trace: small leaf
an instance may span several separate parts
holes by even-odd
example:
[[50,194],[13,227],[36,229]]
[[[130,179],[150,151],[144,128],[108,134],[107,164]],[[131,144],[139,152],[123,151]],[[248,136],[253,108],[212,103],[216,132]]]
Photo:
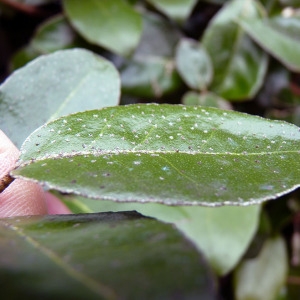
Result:
[[142,21],[141,17],[126,1],[120,0],[87,0],[83,1],[79,0],[63,0],[65,11],[72,24],[84,38],[90,42],[106,48],[120,55],[128,55],[132,53],[139,41],[142,30]]
[[284,64],[289,69],[296,72],[300,71],[300,59],[299,55],[300,49],[300,40],[298,35],[300,28],[300,16],[287,18],[281,16],[279,17],[275,17],[271,19],[262,19],[264,20],[256,19],[257,20],[238,19],[238,22],[243,28],[258,44]]
[[233,109],[231,103],[226,100],[222,98],[211,92],[207,92],[199,94],[195,92],[191,91],[190,91],[183,95],[182,103],[186,105],[199,105],[204,106],[213,107],[230,110]]
[[27,178],[41,183],[47,187],[68,193],[73,193],[97,199],[123,201],[155,202],[172,205],[245,205],[257,203],[276,198],[298,187],[300,174],[300,129],[294,125],[280,121],[273,121],[232,111],[224,111],[214,108],[151,104],[113,107],[79,113],[60,118],[43,126],[34,132],[24,143],[18,167],[12,174],[16,177]]
[[197,1],[195,0],[183,0],[185,1],[179,0],[147,0],[147,2],[148,2],[164,13],[171,18],[172,18],[179,21],[183,21],[188,17]]
[[259,300],[272,300],[279,296],[280,291],[285,285],[288,268],[287,253],[286,247],[283,238],[277,237],[267,241],[261,251],[258,257],[246,260],[239,266],[235,273],[235,282],[236,286],[235,288],[236,300],[242,300],[252,299]]
[[149,57],[144,59],[144,61],[132,61],[121,71],[122,91],[124,93],[133,96],[149,98],[160,98],[173,92],[180,86],[182,82],[175,68],[175,62],[169,59],[159,58],[153,58]]
[[173,207],[150,203],[143,204],[137,203],[118,203],[111,201],[96,201],[89,199],[76,196],[66,195],[62,199],[66,205],[78,213],[87,212],[95,212],[136,210],[143,215],[156,218],[164,222],[172,223],[187,237],[195,244],[208,261],[210,265],[218,275],[224,275],[231,271],[237,264],[248,247],[257,229],[259,220],[260,206],[238,207],[221,207],[217,208],[201,207],[187,207],[189,206]]
[[185,82],[190,88],[201,91],[206,90],[212,79],[213,73],[211,62],[210,58],[205,49],[198,43],[192,40],[188,39],[182,39],[179,44],[177,48],[176,55],[176,65],[179,72]]
[[192,299],[199,296],[209,299],[215,299],[214,279],[208,267],[195,247],[190,243],[169,224],[165,224],[149,218],[145,218],[134,212],[115,213],[17,218],[0,220],[0,262],[1,296],[5,299],[16,299],[27,298],[40,299],[45,297],[49,299],[171,299],[179,295],[181,299]]
[[69,24],[66,19],[63,15],[58,15],[41,24],[38,28],[30,43],[33,48],[37,50],[42,54],[44,54],[67,48],[74,46],[76,38],[76,35],[72,28]]
[[241,100],[253,97],[260,88],[267,70],[268,62],[268,55],[252,41],[248,35],[244,31],[242,27],[235,22],[238,17],[251,20],[262,15],[261,8],[256,1],[252,0],[239,1],[241,0],[235,0],[229,2],[222,8],[212,20],[206,30],[202,39],[202,43],[211,57],[214,70],[214,78],[209,89],[226,99],[237,100]]
[[117,105],[119,101],[120,91],[120,81],[119,76],[114,66],[108,61],[86,50],[80,49],[74,49],[61,51],[48,55],[42,56],[33,61],[21,69],[13,73],[0,87],[0,127],[11,139],[19,148],[25,138],[35,129],[51,119],[70,113],[78,111],[103,107]]
[[143,33],[140,43],[131,59],[123,67],[121,71],[122,85],[122,92],[131,96],[150,98],[152,102],[154,98],[159,98],[175,91],[178,87],[182,86],[182,82],[176,70],[172,55],[173,57],[174,48],[180,39],[180,34],[177,28],[172,24],[161,17],[148,13],[143,16]]

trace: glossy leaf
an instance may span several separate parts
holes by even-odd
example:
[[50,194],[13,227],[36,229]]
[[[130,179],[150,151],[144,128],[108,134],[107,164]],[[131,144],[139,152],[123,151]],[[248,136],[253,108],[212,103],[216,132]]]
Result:
[[0,278],[2,283],[1,292],[1,297],[17,299],[30,297],[36,299],[44,298],[51,299],[170,299],[176,295],[183,299],[192,299],[199,295],[209,299],[214,299],[214,283],[212,275],[207,266],[194,246],[190,243],[170,225],[161,223],[155,220],[143,217],[136,213],[114,213],[60,216],[30,217],[0,220],[0,234],[1,238],[0,257]]
[[197,90],[206,90],[211,81],[213,76],[213,72],[210,58],[205,49],[198,43],[192,40],[188,39],[182,39],[179,44],[177,48],[176,55],[176,65],[179,72],[181,76],[187,85],[191,88]]
[[147,0],[147,3],[148,2],[164,13],[171,18],[176,20],[183,21],[188,17],[197,1],[195,0],[183,0],[185,1],[179,0]]
[[39,126],[40,126],[50,119],[70,113],[88,109],[100,108],[106,106],[112,106],[118,104],[120,92],[120,81],[119,76],[114,66],[106,60],[86,50],[80,49],[74,49],[61,51],[48,55],[40,57],[14,73],[0,86],[0,127],[11,139],[15,144],[19,147],[28,135]]
[[209,108],[169,105],[159,105],[151,104],[107,108],[74,114],[56,120],[47,124],[34,132],[24,143],[18,167],[12,174],[17,177],[22,177],[41,182],[44,186],[64,192],[80,194],[91,198],[124,201],[156,202],[172,205],[244,205],[258,203],[275,198],[299,187],[300,169],[300,132],[298,127],[289,123],[274,121],[235,112]]
[[268,56],[261,48],[256,45],[244,31],[235,21],[238,17],[251,20],[260,17],[262,13],[261,8],[256,1],[252,0],[241,1],[239,0],[233,0],[224,6],[211,21],[206,30],[202,39],[202,43],[211,57],[214,71],[214,78],[209,89],[226,99],[237,100],[241,100],[253,97],[262,85],[267,70],[268,60]]
[[229,109],[227,110],[233,109],[230,103],[226,100],[222,98],[211,92],[206,92],[199,94],[195,92],[191,91],[189,91],[183,96],[182,103],[185,105],[199,105],[203,106],[214,107],[224,109]]
[[240,265],[235,274],[235,282],[236,286],[235,288],[236,300],[242,300],[252,299],[259,300],[272,300],[279,296],[280,290],[284,287],[286,279],[288,267],[287,252],[283,238],[277,237],[267,241],[261,251],[258,257],[246,260]]
[[186,206],[176,207],[150,203],[143,204],[137,203],[118,203],[111,201],[97,201],[85,198],[73,196],[61,196],[66,205],[76,213],[89,212],[122,211],[135,210],[146,216],[157,218],[162,221],[175,224],[178,229],[195,244],[208,261],[210,265],[218,275],[224,275],[231,271],[237,264],[248,247],[255,233],[258,226],[260,206],[238,207],[221,207],[217,208],[201,207],[190,207]]
[[299,55],[300,49],[300,39],[298,34],[300,29],[300,16],[296,17],[291,17],[287,18],[281,16],[270,19],[256,20],[239,19],[238,22],[243,28],[258,44],[284,64],[289,69],[297,72],[300,71],[300,59]]
[[96,44],[121,55],[127,55],[131,54],[139,42],[142,30],[142,21],[141,17],[126,1],[120,0],[87,0],[83,1],[79,0],[63,0],[65,11],[72,24],[85,39],[92,43]]

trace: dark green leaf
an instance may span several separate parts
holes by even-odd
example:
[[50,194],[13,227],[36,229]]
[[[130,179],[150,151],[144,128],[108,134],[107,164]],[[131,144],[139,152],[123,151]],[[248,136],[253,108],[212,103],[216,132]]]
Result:
[[45,299],[171,299],[178,296],[182,299],[194,299],[200,297],[207,299],[214,299],[214,284],[212,275],[198,251],[170,225],[161,223],[152,219],[144,218],[136,213],[116,213],[18,218],[0,220],[0,265],[1,295],[3,299],[19,299],[24,298]]
[[234,0],[225,5],[212,20],[205,32],[202,41],[202,43],[210,55],[214,70],[214,77],[210,89],[226,99],[239,100],[253,97],[262,85],[265,74],[267,70],[268,60],[267,54],[252,41],[244,31],[242,27],[235,22],[236,18],[250,19],[257,18],[262,14],[261,8],[256,1],[252,0],[242,1],[238,0]]
[[299,128],[289,123],[269,120],[236,112],[196,106],[157,105],[151,104],[107,108],[69,115],[49,123],[34,132],[23,145],[18,168],[12,174],[17,177],[23,177],[38,181],[46,186],[63,192],[74,193],[93,198],[121,201],[157,202],[172,205],[243,205],[259,203],[269,199],[273,199],[298,187],[300,175],[300,135]]
[[183,0],[185,1],[179,0],[148,0],[146,1],[150,3],[153,5],[159,10],[160,10],[164,13],[171,18],[172,18],[179,21],[183,21],[188,17],[191,12],[192,8],[193,8],[197,1],[195,0]]
[[283,238],[277,237],[267,241],[261,251],[258,257],[246,260],[239,266],[235,273],[235,292],[237,300],[246,300],[250,299],[261,300],[271,300],[276,299],[285,284],[288,269],[287,252]]
[[197,105],[213,107],[224,109],[228,109],[228,110],[232,109],[231,103],[213,93],[209,92],[207,92],[199,94],[195,92],[191,91],[189,91],[184,95],[182,100],[183,104],[188,105]]
[[104,47],[118,54],[125,55],[131,54],[139,42],[142,30],[142,18],[126,1],[120,0],[87,0],[83,1],[79,0],[63,0],[65,11],[72,24],[84,38],[90,42]]
[[283,17],[281,16],[270,19],[256,20],[239,19],[238,22],[249,35],[262,47],[281,62],[289,69],[295,71],[300,71],[300,58],[299,54],[300,50],[300,40],[299,36],[300,24],[300,16],[296,17]]
[[189,207],[185,206],[177,207],[173,207],[157,204],[149,203],[145,204],[135,203],[118,203],[111,201],[98,201],[69,195],[62,198],[67,205],[77,213],[88,212],[120,211],[135,210],[146,216],[157,218],[162,221],[175,224],[178,229],[195,244],[204,255],[216,273],[220,275],[224,275],[233,269],[243,255],[254,235],[258,226],[260,206],[238,207],[222,207],[218,208],[200,207]]
[[177,48],[176,55],[176,65],[179,72],[181,76],[185,82],[190,88],[201,91],[206,90],[212,79],[213,73],[211,62],[210,58],[205,49],[198,43],[192,40],[188,39],[182,39],[179,44]]
[[40,57],[14,73],[0,87],[0,127],[12,140],[15,144],[19,147],[27,136],[34,130],[50,119],[70,113],[88,109],[99,108],[118,104],[120,92],[120,82],[118,73],[112,64],[106,60],[86,50],[80,49],[73,49],[61,51],[48,55]]

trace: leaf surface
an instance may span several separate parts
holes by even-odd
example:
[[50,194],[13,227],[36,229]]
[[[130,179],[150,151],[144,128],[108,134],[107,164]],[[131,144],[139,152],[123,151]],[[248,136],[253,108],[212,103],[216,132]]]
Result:
[[184,94],[182,101],[183,105],[197,105],[213,107],[230,110],[233,109],[233,108],[229,101],[226,100],[222,98],[211,92],[204,92],[200,94],[193,91],[188,91],[188,92]]
[[86,50],[80,49],[67,50],[59,51],[55,53],[39,57],[11,75],[0,87],[0,127],[19,148],[27,136],[35,129],[51,119],[67,114],[83,110],[99,108],[109,106],[117,105],[119,101],[120,91],[120,81],[118,73],[113,65],[108,61]]
[[254,20],[240,19],[237,21],[243,28],[258,44],[284,64],[289,69],[298,73],[300,69],[300,59],[299,55],[300,49],[300,40],[299,36],[300,24],[300,16],[296,17],[290,17],[288,18],[279,16],[281,17],[275,17],[271,19],[264,19],[262,20],[258,19]]
[[182,39],[179,44],[176,51],[176,65],[179,72],[182,77],[187,85],[191,88],[197,90],[206,90],[212,79],[213,75],[213,71],[210,58],[205,49],[198,43],[192,40],[188,39]]
[[204,34],[202,40],[202,44],[206,49],[211,57],[214,71],[214,78],[209,89],[226,99],[237,100],[241,100],[253,97],[262,85],[267,70],[268,60],[268,55],[252,41],[252,39],[248,36],[240,25],[234,21],[238,18],[243,18],[251,20],[255,18],[259,18],[262,14],[261,8],[256,1],[250,0],[241,1],[237,0],[228,2],[217,14],[211,21]]
[[229,206],[216,208],[204,207],[194,207],[184,206],[176,207],[150,203],[118,203],[111,201],[97,201],[72,195],[60,195],[61,198],[70,209],[77,213],[87,212],[124,211],[135,210],[144,215],[149,217],[153,217],[164,222],[172,223],[187,237],[191,240],[204,255],[210,265],[218,275],[224,275],[231,271],[237,264],[248,247],[257,229],[259,220],[260,210],[260,206],[236,207]]
[[92,43],[96,44],[121,55],[130,55],[138,44],[142,30],[142,18],[126,1],[118,0],[85,0],[84,2],[80,0],[64,0],[64,8],[66,13],[72,24],[85,39]]
[[212,274],[204,260],[194,246],[185,239],[178,231],[168,224],[164,224],[153,219],[143,217],[136,213],[115,213],[17,218],[0,220],[0,230],[1,242],[0,277],[2,284],[1,293],[2,297],[17,299],[28,297],[39,299],[46,296],[50,299],[170,299],[177,295],[182,299],[194,299],[198,294],[208,299],[214,299],[214,283]]
[[300,175],[300,132],[297,126],[283,122],[269,120],[236,112],[196,106],[162,105],[149,104],[107,108],[79,113],[60,118],[48,123],[37,130],[24,142],[18,168],[11,174],[16,177],[22,177],[37,181],[50,188],[69,193],[74,193],[91,198],[124,201],[156,202],[172,205],[245,205],[257,203],[276,198],[298,187]]
[[239,266],[235,272],[235,288],[236,300],[243,300],[252,299],[261,300],[271,300],[276,299],[280,294],[280,290],[284,287],[286,280],[288,269],[288,256],[284,240],[280,237],[276,237],[268,240],[263,247],[258,257],[246,260]]
[[122,93],[133,96],[151,98],[151,102],[155,98],[159,98],[176,90],[177,88],[182,86],[182,82],[176,70],[174,61],[172,58],[175,47],[179,40],[180,36],[179,30],[172,24],[161,17],[148,13],[143,15],[143,33],[139,44],[135,51],[133,56],[121,70],[122,88]]
[[183,21],[188,17],[197,1],[195,0],[183,0],[185,1],[179,0],[151,0],[147,0],[147,3],[148,2],[155,6],[156,8],[164,13],[171,18],[172,18],[179,21]]

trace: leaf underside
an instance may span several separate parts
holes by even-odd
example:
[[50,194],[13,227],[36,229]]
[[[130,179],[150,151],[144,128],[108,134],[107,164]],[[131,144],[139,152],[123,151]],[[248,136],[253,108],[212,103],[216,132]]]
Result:
[[25,178],[42,183],[46,187],[68,193],[73,193],[96,199],[104,199],[125,202],[154,202],[172,205],[245,205],[259,203],[266,200],[275,198],[294,189],[299,185],[300,165],[299,161],[300,137],[299,128],[289,123],[269,120],[240,113],[196,106],[157,105],[156,104],[106,108],[70,115],[48,123],[37,130],[25,141],[17,169],[12,172],[12,176]]

